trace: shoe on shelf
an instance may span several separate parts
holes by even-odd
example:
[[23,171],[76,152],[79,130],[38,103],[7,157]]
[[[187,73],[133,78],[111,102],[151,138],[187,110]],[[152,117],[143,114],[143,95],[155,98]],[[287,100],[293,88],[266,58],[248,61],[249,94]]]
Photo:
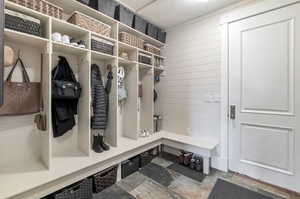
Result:
[[99,136],[93,136],[93,142],[92,149],[97,153],[102,153],[103,151],[103,149],[102,149]]
[[110,149],[109,145],[106,144],[104,140],[104,137],[99,135],[99,139],[100,143],[101,146],[104,151],[108,151]]

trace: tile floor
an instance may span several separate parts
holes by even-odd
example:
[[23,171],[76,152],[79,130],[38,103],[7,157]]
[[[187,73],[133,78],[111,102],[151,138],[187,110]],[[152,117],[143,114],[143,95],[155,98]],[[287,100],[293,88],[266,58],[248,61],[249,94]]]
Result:
[[163,158],[159,157],[154,159],[152,163],[141,169],[140,171],[133,174],[119,182],[115,185],[96,195],[95,194],[95,199],[170,199],[208,199],[210,193],[214,186],[214,185],[219,178],[260,193],[269,196],[274,199],[300,199],[300,196],[296,196],[296,194],[265,184],[243,176],[231,173],[226,173],[214,170],[212,172],[209,176],[205,176],[200,173],[195,174],[195,173],[190,174],[186,171],[181,173],[175,171],[170,167],[173,163],[174,159],[165,157]]

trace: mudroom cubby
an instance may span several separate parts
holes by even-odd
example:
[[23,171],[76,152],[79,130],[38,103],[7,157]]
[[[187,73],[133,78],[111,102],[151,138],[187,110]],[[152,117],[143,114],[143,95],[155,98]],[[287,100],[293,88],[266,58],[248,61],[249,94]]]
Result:
[[[50,156],[49,152],[50,144],[49,131],[41,132],[36,129],[34,122],[34,115],[27,115],[23,116],[1,116],[0,123],[0,157],[0,175],[13,175],[17,173],[35,172],[48,170],[50,166]],[[16,60],[19,56],[22,60],[31,82],[41,82],[41,69],[43,73],[43,80],[42,84],[43,90],[44,112],[49,114],[49,77],[48,77],[50,69],[49,64],[49,57],[48,40],[43,38],[37,37],[11,30],[5,29],[5,44],[11,47],[15,51],[14,60]],[[22,81],[22,76],[20,64],[19,62],[12,76],[12,81]],[[13,66],[13,65],[4,68],[4,78],[6,79]]]
[[114,56],[109,56],[101,53],[95,52],[93,52],[91,58],[91,64],[95,64],[98,65],[101,71],[102,78],[104,86],[106,85],[108,73],[111,70],[113,74],[112,85],[111,90],[109,96],[109,104],[108,121],[107,128],[104,133],[105,139],[109,145],[113,147],[117,147],[117,87],[117,58]]
[[153,123],[154,103],[154,77],[153,68],[148,67],[144,67],[147,66],[143,64],[139,64],[139,85],[141,86],[140,91],[138,108],[139,122],[139,129],[138,133],[140,134],[141,131],[146,131],[150,133],[150,134],[153,133]]
[[127,92],[127,99],[119,101],[118,103],[119,115],[119,131],[121,135],[132,139],[137,140],[138,122],[137,114],[138,100],[138,84],[137,86],[138,78],[138,69],[136,64],[134,64],[128,63],[130,64],[122,63],[120,61],[119,66],[120,67],[122,66],[125,70],[124,86]]
[[52,151],[54,157],[70,157],[85,156],[89,155],[90,151],[90,130],[89,132],[90,122],[89,120],[90,116],[90,64],[90,53],[84,51],[80,52],[79,49],[76,52],[72,47],[63,46],[63,49],[57,46],[53,48],[52,61],[52,69],[56,66],[58,62],[59,56],[64,56],[66,58],[82,88],[81,96],[79,100],[78,107],[78,113],[76,117],[76,124],[73,129],[68,132],[62,136],[55,138],[52,136]]

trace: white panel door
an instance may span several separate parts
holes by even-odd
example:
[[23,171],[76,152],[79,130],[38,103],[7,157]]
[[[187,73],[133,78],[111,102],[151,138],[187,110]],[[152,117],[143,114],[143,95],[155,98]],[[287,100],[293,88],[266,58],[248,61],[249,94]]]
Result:
[[230,170],[276,185],[300,192],[300,11],[300,4],[295,5],[283,8],[232,23],[229,26],[229,98],[230,106],[229,137],[229,166]]

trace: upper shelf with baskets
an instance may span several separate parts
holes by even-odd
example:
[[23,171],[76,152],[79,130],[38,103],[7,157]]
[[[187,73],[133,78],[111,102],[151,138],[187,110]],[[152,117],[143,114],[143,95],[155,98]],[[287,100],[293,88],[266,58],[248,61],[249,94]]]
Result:
[[70,15],[74,12],[77,11],[78,11],[93,18],[98,20],[109,25],[113,25],[117,23],[118,23],[118,21],[94,9],[75,0],[47,0],[50,2],[63,8],[64,8],[64,12]]
[[158,47],[160,47],[160,48],[165,46],[165,44],[151,37],[136,30],[124,24],[120,23],[119,24],[119,28],[120,32],[124,31],[125,32],[132,34],[142,39],[146,42],[150,43]]
[[54,4],[64,8],[64,12],[68,14],[72,14],[73,12],[78,11],[91,17],[112,26],[113,25],[118,23],[119,25],[119,32],[124,31],[134,35],[142,39],[146,42],[150,43],[160,48],[165,46],[165,43],[164,43],[153,38],[137,30],[136,30],[125,24],[121,23],[115,19],[100,12],[86,5],[75,0],[61,1],[63,0],[47,0],[50,2]]

